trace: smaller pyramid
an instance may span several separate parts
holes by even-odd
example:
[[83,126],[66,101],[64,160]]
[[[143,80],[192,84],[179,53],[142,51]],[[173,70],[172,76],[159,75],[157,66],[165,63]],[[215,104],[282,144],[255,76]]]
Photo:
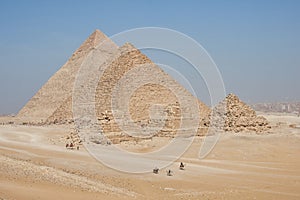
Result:
[[262,116],[257,116],[255,111],[249,106],[245,103],[240,100],[237,96],[233,94],[229,94],[228,96],[213,109],[211,116],[213,116],[215,126],[218,126],[219,123],[223,127],[217,127],[222,129],[227,132],[249,132],[262,133],[267,131],[271,128],[268,121]]

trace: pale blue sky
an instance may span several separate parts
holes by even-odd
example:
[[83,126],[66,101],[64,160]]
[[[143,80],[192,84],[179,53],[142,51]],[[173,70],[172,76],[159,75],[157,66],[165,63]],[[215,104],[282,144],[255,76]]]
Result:
[[232,92],[237,94],[241,99],[251,103],[258,102],[291,101],[300,101],[300,11],[300,1],[283,0],[257,1],[139,1],[132,0],[106,1],[78,1],[74,0],[56,1],[28,1],[0,0],[0,113],[16,113],[59,68],[95,29],[99,29],[109,36],[128,29],[147,26],[153,26],[169,28],[185,33],[200,43],[210,54],[222,73],[227,93]]

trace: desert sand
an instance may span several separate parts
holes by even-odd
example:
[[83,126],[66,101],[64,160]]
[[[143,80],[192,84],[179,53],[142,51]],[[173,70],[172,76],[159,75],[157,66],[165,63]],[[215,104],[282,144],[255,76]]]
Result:
[[[166,169],[161,169],[159,174],[148,173],[142,174],[132,174],[119,172],[109,168],[93,158],[82,146],[79,150],[70,150],[65,148],[66,136],[70,130],[67,125],[33,126],[6,124],[0,126],[0,199],[126,199],[296,199],[300,199],[300,118],[292,115],[285,115],[265,114],[264,116],[272,124],[272,129],[267,134],[243,133],[224,133],[212,152],[204,159],[198,159],[199,149],[204,138],[199,136],[195,138],[193,143],[181,158]],[[146,141],[136,144],[122,143],[117,145],[135,151],[149,150]],[[179,170],[179,162],[183,162],[187,165],[185,170]],[[174,171],[174,176],[167,176],[165,172],[168,168]],[[151,141],[158,144],[164,139],[157,138]]]

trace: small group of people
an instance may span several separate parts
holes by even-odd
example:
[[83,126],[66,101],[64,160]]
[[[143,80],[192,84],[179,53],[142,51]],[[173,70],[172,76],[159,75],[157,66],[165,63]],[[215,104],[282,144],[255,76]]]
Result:
[[[72,141],[71,143],[66,143],[66,148],[69,149],[73,149],[71,150],[75,149],[75,145]],[[76,146],[76,149],[79,150],[79,146]]]
[[182,170],[184,170],[185,166],[186,165],[181,162],[180,165],[179,169]]
[[[186,165],[185,165],[182,161],[179,166],[179,168],[180,170],[184,170]],[[173,171],[170,169],[166,171],[168,177],[169,176],[173,176]],[[159,172],[159,168],[155,167],[153,170],[153,173],[158,174]]]

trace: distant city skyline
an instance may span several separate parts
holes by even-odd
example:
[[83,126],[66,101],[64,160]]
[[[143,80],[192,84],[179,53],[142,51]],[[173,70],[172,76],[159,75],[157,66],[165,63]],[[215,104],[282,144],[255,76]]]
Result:
[[[0,114],[17,113],[51,76],[63,65],[86,38],[97,28],[109,36],[129,29],[150,26],[170,28],[181,32],[193,38],[207,50],[217,65],[222,75],[227,93],[235,93],[244,101],[249,103],[270,102],[295,102],[300,101],[300,37],[300,1],[282,1],[278,0],[268,1],[137,1],[119,1],[115,0],[107,2],[70,0],[62,1],[4,1],[0,1],[0,92],[1,96],[0,107]],[[155,61],[165,61],[155,53],[148,51],[143,52]],[[205,96],[203,101],[207,103]]]

